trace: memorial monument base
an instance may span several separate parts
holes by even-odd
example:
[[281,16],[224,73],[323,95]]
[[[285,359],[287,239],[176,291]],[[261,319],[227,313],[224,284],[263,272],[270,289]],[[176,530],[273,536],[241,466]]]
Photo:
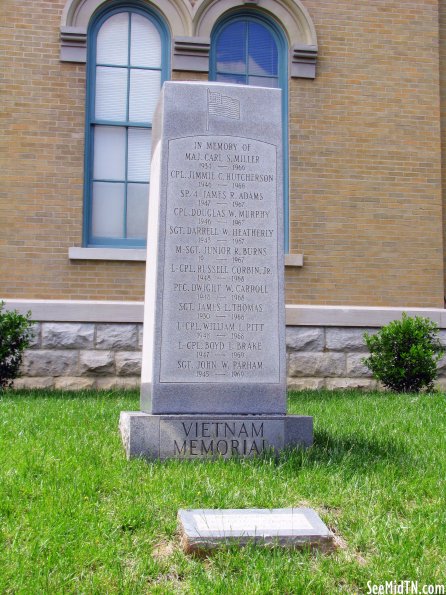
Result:
[[207,458],[252,457],[271,450],[279,451],[287,447],[309,447],[313,441],[313,418],[308,416],[286,415],[170,415],[156,415],[135,411],[133,412],[121,412],[119,426],[127,458],[166,459],[170,458],[187,459]]

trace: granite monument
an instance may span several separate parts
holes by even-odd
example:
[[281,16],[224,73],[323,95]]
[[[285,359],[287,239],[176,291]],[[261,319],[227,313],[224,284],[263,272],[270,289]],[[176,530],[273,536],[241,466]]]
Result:
[[156,112],[153,132],[148,234],[141,398],[141,412],[121,412],[120,428],[128,457],[181,458],[252,456],[267,450],[312,443],[312,417],[286,415],[286,375],[283,230],[283,186],[281,101],[280,90],[213,83],[165,82]]

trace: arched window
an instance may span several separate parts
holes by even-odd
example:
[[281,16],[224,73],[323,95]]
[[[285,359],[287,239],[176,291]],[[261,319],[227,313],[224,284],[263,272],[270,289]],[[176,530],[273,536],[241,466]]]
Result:
[[288,100],[287,43],[284,33],[274,21],[261,13],[254,11],[233,13],[222,19],[214,28],[211,39],[210,70],[210,79],[214,81],[266,87],[282,88],[282,106],[284,173],[284,185],[285,249],[288,250],[288,124],[288,112],[287,108]]
[[166,80],[168,71],[168,31],[160,17],[136,2],[115,7],[111,10],[101,11],[93,20],[89,28],[86,130],[84,236],[84,246],[116,246],[127,247],[144,246],[146,241],[147,215],[150,177],[151,131],[153,114],[162,83]]

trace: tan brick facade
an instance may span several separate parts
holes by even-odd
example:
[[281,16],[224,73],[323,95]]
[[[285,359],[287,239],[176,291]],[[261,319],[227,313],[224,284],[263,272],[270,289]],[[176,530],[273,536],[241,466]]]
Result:
[[[446,223],[445,219],[446,209],[446,0],[440,0],[439,5],[439,20],[440,24],[439,29],[440,36],[439,40],[440,44],[440,87],[441,109],[441,139],[442,155],[443,205],[443,245],[446,246]],[[445,274],[446,276],[446,249],[444,251]],[[446,277],[445,279],[445,288],[446,286]],[[445,296],[445,305],[446,303],[446,294]]]
[[[443,307],[444,285],[443,216],[441,183],[439,55],[446,59],[446,7],[436,1],[380,0],[303,0],[317,31],[319,50],[316,80],[290,79],[289,95],[290,117],[290,251],[304,254],[303,268],[287,268],[287,303]],[[14,298],[142,300],[144,289],[144,263],[68,260],[68,248],[82,244],[84,104],[85,100],[85,64],[59,62],[60,26],[64,0],[36,1],[3,0],[0,7],[0,51],[5,54],[3,89],[0,213],[0,297]],[[443,76],[441,88],[444,99],[446,87]],[[187,72],[172,77],[188,79]],[[205,78],[196,74],[189,78]]]

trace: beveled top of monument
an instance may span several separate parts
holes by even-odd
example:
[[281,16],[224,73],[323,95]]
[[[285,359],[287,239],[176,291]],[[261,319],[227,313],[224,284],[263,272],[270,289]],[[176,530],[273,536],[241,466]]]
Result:
[[[171,137],[201,134],[233,134],[266,140],[281,147],[282,135],[281,90],[279,89],[213,82],[193,81],[195,82],[166,81],[163,86],[154,119],[156,123],[158,111],[168,113],[164,110],[181,114],[181,118],[164,118],[162,136]],[[163,107],[165,101],[169,101],[169,106]]]
[[285,314],[284,289],[281,90],[214,83],[166,82],[163,87],[155,117],[149,215],[141,409],[151,413],[284,414],[286,410]]

